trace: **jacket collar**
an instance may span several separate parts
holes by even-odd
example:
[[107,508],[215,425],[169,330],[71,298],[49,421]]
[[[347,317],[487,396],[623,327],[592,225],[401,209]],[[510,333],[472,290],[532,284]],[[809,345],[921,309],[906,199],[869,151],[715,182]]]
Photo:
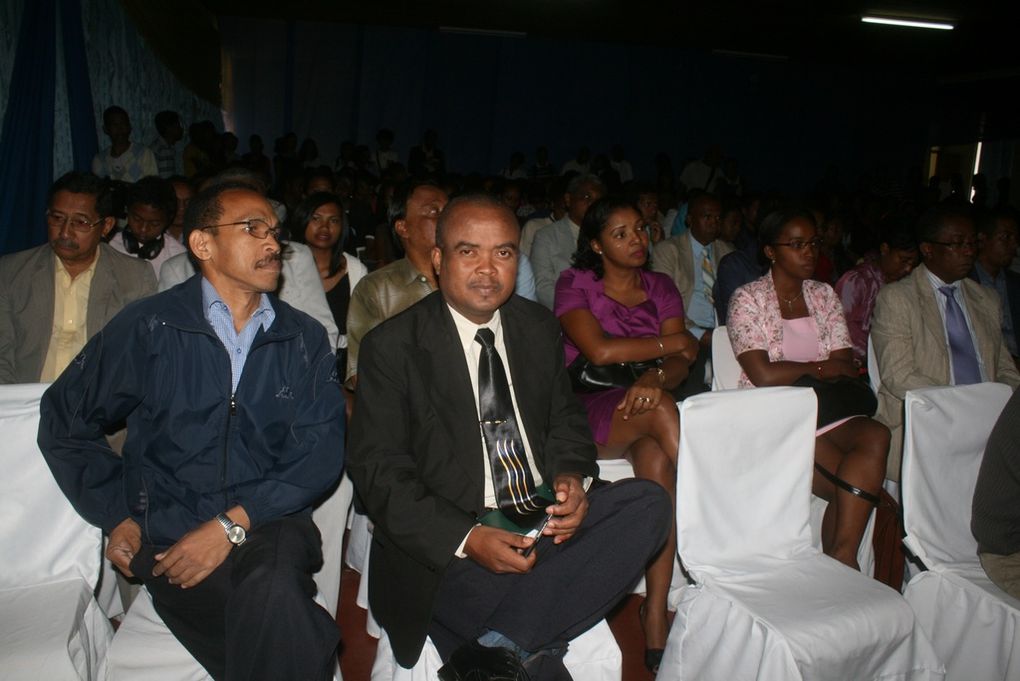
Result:
[[[202,277],[201,273],[196,273],[184,282],[170,289],[164,294],[168,304],[161,309],[160,316],[164,322],[180,328],[206,333],[214,333],[203,312]],[[302,329],[295,310],[279,301],[275,294],[269,294],[268,298],[276,316],[272,325],[258,337],[270,340],[287,338],[300,333]]]

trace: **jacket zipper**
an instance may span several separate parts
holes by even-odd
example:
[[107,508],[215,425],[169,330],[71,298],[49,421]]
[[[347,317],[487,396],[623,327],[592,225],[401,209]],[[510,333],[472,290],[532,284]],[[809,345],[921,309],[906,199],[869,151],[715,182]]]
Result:
[[228,503],[226,488],[228,455],[232,419],[237,413],[236,394],[232,392],[229,399],[228,416],[226,425],[221,466],[221,487],[224,491],[224,504]]

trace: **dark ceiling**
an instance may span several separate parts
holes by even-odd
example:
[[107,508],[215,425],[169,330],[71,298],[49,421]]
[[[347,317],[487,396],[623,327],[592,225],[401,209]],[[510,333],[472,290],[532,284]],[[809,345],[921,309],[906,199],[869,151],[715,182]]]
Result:
[[[281,0],[200,0],[213,14],[313,21],[517,32],[537,37],[666,45],[707,50],[719,50],[766,55],[816,63],[874,66],[879,65],[921,73],[949,82],[1015,79],[1020,73],[1020,59],[1016,53],[1017,25],[1005,8],[1013,2],[986,3],[955,0],[892,0],[892,5],[873,2],[763,0],[758,2],[739,2],[735,0],[704,0],[700,2],[653,0],[385,0],[351,1]],[[865,11],[949,19],[957,24],[954,31],[897,28],[862,24],[860,18]]]

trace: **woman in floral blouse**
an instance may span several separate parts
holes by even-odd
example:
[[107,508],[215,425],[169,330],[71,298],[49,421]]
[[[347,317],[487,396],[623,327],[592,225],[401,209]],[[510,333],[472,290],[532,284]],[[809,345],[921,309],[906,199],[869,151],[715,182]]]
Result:
[[[856,377],[859,373],[852,356],[851,343],[839,298],[829,285],[812,280],[820,245],[813,215],[808,211],[788,210],[774,212],[765,219],[759,230],[759,245],[772,267],[764,276],[738,289],[730,302],[727,328],[734,352],[743,370],[740,387],[791,385],[805,374],[824,380],[842,376]],[[858,570],[856,554],[874,502],[882,486],[890,437],[887,427],[863,415],[835,421],[817,430],[813,492],[830,502],[821,528],[824,553]],[[845,484],[837,486],[825,472],[835,476]]]

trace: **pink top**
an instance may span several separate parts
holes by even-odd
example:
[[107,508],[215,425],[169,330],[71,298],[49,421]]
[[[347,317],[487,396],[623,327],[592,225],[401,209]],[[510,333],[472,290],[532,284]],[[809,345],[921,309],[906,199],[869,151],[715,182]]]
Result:
[[808,317],[793,319],[783,319],[783,353],[786,360],[798,362],[815,362],[821,357],[821,349],[818,342],[817,326],[813,318]]
[[[784,326],[778,298],[770,271],[762,277],[737,289],[730,301],[727,319],[727,330],[735,357],[751,350],[765,350],[772,362],[788,359],[784,352]],[[810,317],[816,323],[818,354],[814,359],[827,359],[834,350],[852,347],[841,303],[830,285],[811,280],[805,280],[802,285],[802,292]],[[743,371],[738,385],[743,388],[754,386]]]

